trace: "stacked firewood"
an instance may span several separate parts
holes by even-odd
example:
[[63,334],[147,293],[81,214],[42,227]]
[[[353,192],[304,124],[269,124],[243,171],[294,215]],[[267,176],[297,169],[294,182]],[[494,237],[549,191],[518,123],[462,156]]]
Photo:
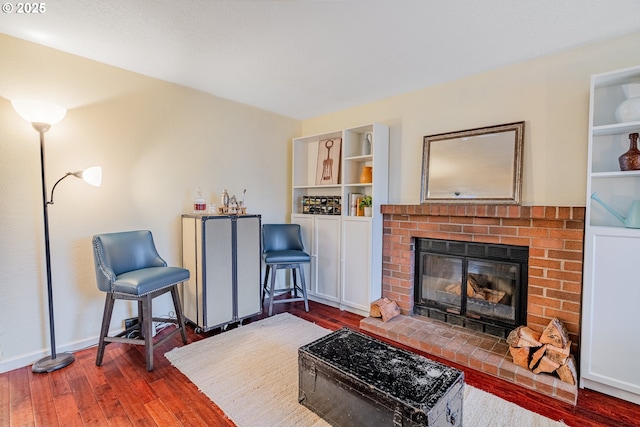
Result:
[[371,303],[370,310],[370,316],[373,317],[382,318],[383,322],[386,322],[401,314],[401,310],[396,302],[388,298],[384,297],[375,301]]
[[553,318],[541,334],[526,326],[521,326],[511,331],[507,339],[509,349],[515,363],[537,374],[542,373],[556,373],[562,381],[575,385],[577,380],[576,360],[570,352],[571,344],[567,330],[559,319]]
[[[493,303],[499,303],[505,296],[506,292],[491,289],[487,287],[482,287],[474,277],[470,273],[467,282],[467,296],[471,298],[486,300]],[[445,287],[445,292],[453,293],[457,295],[461,295],[462,287],[460,283],[456,282]]]

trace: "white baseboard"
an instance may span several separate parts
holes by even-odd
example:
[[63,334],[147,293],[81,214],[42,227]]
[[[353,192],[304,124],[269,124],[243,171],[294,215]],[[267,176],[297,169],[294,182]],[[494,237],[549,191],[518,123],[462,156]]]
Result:
[[[37,361],[51,354],[50,348],[42,349],[42,350],[19,356],[12,359],[4,360],[0,360],[0,373],[8,372],[9,371],[31,365]],[[65,352],[73,352],[96,346],[98,342],[98,336],[94,336],[89,338],[57,347],[56,352],[60,353]],[[154,322],[153,335],[155,337],[159,331],[159,329],[163,322]],[[123,331],[121,330],[109,331],[109,335],[115,335]]]
[[[9,371],[31,365],[42,358],[50,355],[51,353],[50,348],[16,357],[12,359],[4,360],[0,361],[0,373],[8,372]],[[60,353],[65,352],[74,352],[97,345],[98,341],[98,335],[84,340],[74,342],[63,346],[59,346],[55,351]]]

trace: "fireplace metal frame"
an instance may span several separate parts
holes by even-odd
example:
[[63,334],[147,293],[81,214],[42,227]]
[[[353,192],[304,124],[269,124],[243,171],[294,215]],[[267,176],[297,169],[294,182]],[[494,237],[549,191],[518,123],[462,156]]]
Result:
[[[415,265],[414,280],[414,313],[427,316],[445,322],[501,337],[506,338],[511,330],[518,326],[526,324],[527,314],[528,282],[528,263],[529,247],[498,244],[470,242],[427,238],[414,238]],[[421,257],[425,253],[462,258],[467,260],[463,265],[467,264],[468,260],[493,261],[520,265],[519,278],[519,286],[515,290],[517,298],[514,323],[504,322],[496,319],[486,318],[477,319],[466,315],[463,310],[460,314],[452,313],[435,306],[431,306],[420,303],[421,291],[420,275]],[[464,268],[462,274],[462,283],[466,283],[468,271]],[[461,293],[461,305],[466,304],[466,292]]]

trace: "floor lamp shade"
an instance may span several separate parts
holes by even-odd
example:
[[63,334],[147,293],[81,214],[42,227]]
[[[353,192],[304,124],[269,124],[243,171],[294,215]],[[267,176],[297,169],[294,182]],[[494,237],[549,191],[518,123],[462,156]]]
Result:
[[87,183],[93,186],[97,187],[101,186],[102,178],[102,169],[98,166],[93,166],[95,167],[90,167],[81,172],[81,178]]
[[22,118],[31,123],[42,123],[50,125],[58,124],[65,116],[67,111],[66,108],[57,105],[41,101],[21,99],[23,100],[12,100],[11,102],[14,109]]

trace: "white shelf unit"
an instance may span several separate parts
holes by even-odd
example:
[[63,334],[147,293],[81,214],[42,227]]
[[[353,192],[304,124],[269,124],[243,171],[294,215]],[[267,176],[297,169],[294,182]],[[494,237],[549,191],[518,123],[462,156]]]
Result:
[[640,66],[591,76],[588,169],[585,228],[580,375],[580,387],[593,389],[640,405],[640,370],[636,368],[640,347],[635,316],[640,298],[637,265],[640,254],[640,229],[627,228],[606,209],[590,197],[594,193],[614,210],[625,216],[633,201],[640,199],[640,171],[620,171],[618,157],[629,149],[629,133],[640,132],[640,122],[616,123],[615,108],[626,99],[620,85],[633,82],[640,83]]
[[[377,123],[293,139],[293,157],[292,222],[302,225],[305,247],[312,255],[312,262],[307,270],[309,298],[345,310],[368,316],[370,303],[381,297],[382,281],[382,217],[379,206],[388,202],[388,176],[389,130],[387,126]],[[340,174],[336,185],[316,185],[319,142],[331,138],[341,138]],[[340,196],[342,207],[339,215],[305,214],[302,203],[304,196]],[[372,217],[350,215],[349,198],[354,193],[372,196]],[[372,166],[372,183],[360,183],[360,177],[364,166]],[[371,149],[363,152],[363,139],[365,134],[371,134]]]

